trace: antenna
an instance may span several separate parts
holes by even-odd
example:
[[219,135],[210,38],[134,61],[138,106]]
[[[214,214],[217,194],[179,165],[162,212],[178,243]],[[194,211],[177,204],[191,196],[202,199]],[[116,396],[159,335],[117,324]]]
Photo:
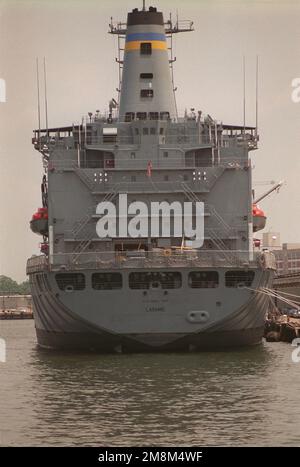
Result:
[[257,54],[256,59],[256,101],[255,114],[255,118],[256,134],[257,136],[258,126],[258,82],[259,64],[259,58]]
[[37,85],[37,89],[38,107],[38,135],[39,145],[39,149],[41,149],[41,145],[40,134],[41,127],[40,108],[40,98],[39,73],[39,62],[37,57],[36,60],[36,69]]
[[143,0],[143,11],[146,11],[145,0]]
[[246,75],[245,60],[245,56],[243,56],[243,119],[244,133],[244,137],[245,139],[245,135],[246,117]]
[[46,60],[44,56],[44,84],[45,102],[45,113],[46,123],[47,137],[48,135],[48,111],[47,94],[47,87],[46,70]]

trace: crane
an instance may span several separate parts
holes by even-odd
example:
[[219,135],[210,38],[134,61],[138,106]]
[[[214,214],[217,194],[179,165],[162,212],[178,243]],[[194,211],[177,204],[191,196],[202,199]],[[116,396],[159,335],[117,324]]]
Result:
[[270,189],[263,194],[261,195],[253,201],[253,204],[257,204],[269,195],[274,191],[277,190],[277,193],[281,187],[284,183],[284,181],[280,181],[277,183]]

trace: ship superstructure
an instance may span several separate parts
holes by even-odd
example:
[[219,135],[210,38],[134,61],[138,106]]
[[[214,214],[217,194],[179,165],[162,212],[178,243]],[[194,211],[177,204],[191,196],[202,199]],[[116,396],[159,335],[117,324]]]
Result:
[[[31,222],[33,230],[43,234],[42,255],[28,260],[27,270],[30,277],[38,342],[42,347],[114,351],[193,350],[255,344],[261,340],[268,297],[259,292],[259,287],[270,287],[275,267],[274,257],[269,253],[253,252],[253,229],[251,163],[248,152],[257,148],[258,136],[256,127],[223,124],[193,108],[180,117],[177,112],[173,74],[172,42],[174,34],[194,30],[191,22],[165,22],[162,13],[151,7],[143,10],[134,9],[128,16],[127,23],[110,24],[110,33],[118,37],[120,75],[119,98],[110,100],[107,115],[97,110],[77,125],[35,131],[33,145],[43,156],[45,171],[42,185],[43,207]],[[127,204],[156,202],[167,203],[204,202],[204,243],[196,249],[190,239],[171,230],[169,237],[148,235],[133,238],[118,226],[115,237],[98,236],[97,225],[103,214],[98,208],[100,202],[114,204],[120,221],[120,195],[126,195]]]

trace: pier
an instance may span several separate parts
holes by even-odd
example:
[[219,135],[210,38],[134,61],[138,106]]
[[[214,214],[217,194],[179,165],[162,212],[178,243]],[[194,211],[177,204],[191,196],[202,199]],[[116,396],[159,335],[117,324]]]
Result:
[[8,320],[33,319],[32,303],[32,299],[30,295],[2,295],[0,298],[0,320]]
[[300,297],[300,272],[296,272],[298,273],[292,273],[279,275],[275,277],[273,285],[274,289],[280,292],[288,292],[292,294],[294,294]]
[[295,318],[285,315],[280,315],[275,318],[267,319],[265,326],[265,331],[264,336],[267,342],[286,342],[291,343],[295,338],[300,337],[300,318]]
[[269,315],[265,325],[265,337],[268,342],[276,342],[281,341],[291,343],[295,338],[300,337],[300,273],[295,273],[285,274],[277,276],[274,280],[273,287],[276,294],[274,302],[274,308]]

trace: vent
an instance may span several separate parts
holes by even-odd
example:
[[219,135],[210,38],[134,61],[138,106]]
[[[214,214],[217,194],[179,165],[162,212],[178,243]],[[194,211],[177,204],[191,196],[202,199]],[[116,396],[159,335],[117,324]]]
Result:
[[153,79],[153,73],[141,73],[140,76],[141,79]]
[[140,94],[141,98],[153,98],[154,94],[153,89],[142,89]]

